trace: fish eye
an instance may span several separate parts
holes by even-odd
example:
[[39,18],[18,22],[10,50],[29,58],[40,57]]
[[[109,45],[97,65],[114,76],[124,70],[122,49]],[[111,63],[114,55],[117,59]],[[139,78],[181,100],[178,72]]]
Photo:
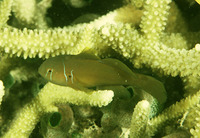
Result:
[[50,74],[50,80],[52,80],[53,69],[50,68],[49,70],[48,68],[45,76],[46,78],[49,72]]
[[49,73],[53,72],[53,70],[51,69],[47,69],[48,74]]

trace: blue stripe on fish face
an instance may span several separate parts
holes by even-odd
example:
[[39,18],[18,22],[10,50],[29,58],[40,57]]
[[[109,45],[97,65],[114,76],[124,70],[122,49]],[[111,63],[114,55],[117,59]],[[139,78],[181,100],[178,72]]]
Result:
[[73,70],[71,70],[71,81],[73,85]]
[[49,72],[50,74],[50,81],[52,81],[52,79],[53,69],[47,69],[47,71],[45,75],[46,78],[48,74]]
[[63,60],[64,71],[64,75],[67,83],[68,80],[65,69],[65,65]]

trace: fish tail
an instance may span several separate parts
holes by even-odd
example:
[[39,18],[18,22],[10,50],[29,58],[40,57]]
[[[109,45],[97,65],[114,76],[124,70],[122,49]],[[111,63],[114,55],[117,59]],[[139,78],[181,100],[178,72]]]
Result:
[[160,104],[165,103],[165,102],[167,98],[166,90],[165,89],[163,83],[162,83],[156,79],[152,77],[140,74],[136,74],[138,75],[137,80],[135,79],[133,80],[132,85],[133,86],[137,88],[141,89],[148,93],[152,96],[157,99]]

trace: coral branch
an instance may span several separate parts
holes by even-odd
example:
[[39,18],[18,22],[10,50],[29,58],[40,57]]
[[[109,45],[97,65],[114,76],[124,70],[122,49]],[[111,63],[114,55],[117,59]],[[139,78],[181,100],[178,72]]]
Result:
[[134,110],[131,122],[130,133],[130,137],[133,138],[145,137],[145,134],[147,122],[149,120],[150,106],[149,102],[145,100],[138,102],[135,108],[134,109]]
[[[27,98],[23,92],[29,92],[38,90],[42,80],[34,75],[34,79],[26,74],[37,74],[36,67],[26,67],[27,72],[24,73],[21,68],[22,64],[15,56],[22,57],[28,62],[32,57],[39,65],[42,59],[52,56],[68,54],[76,55],[87,49],[91,49],[92,53],[104,57],[115,57],[129,60],[132,65],[138,69],[144,66],[151,70],[147,74],[165,75],[164,77],[160,76],[160,79],[164,81],[167,89],[169,100],[167,102],[168,105],[177,100],[176,98],[169,99],[177,93],[178,97],[187,96],[186,98],[167,108],[156,117],[152,118],[147,124],[149,108],[149,103],[142,101],[137,104],[131,105],[120,105],[120,109],[125,117],[128,112],[127,108],[131,109],[136,105],[132,118],[131,137],[139,137],[145,128],[149,135],[154,135],[158,132],[158,128],[163,126],[169,120],[175,119],[173,125],[178,123],[177,119],[185,114],[182,120],[181,126],[190,131],[193,136],[198,136],[199,126],[199,105],[200,87],[199,82],[200,70],[199,61],[200,57],[199,34],[198,26],[190,22],[191,17],[183,17],[182,11],[177,8],[182,6],[177,1],[170,4],[171,0],[135,0],[125,0],[132,3],[125,6],[122,4],[114,3],[106,5],[107,0],[97,1],[90,1],[88,7],[83,8],[83,14],[87,8],[91,11],[96,10],[95,3],[102,2],[104,8],[109,8],[116,4],[121,8],[115,10],[108,13],[89,23],[82,23],[77,25],[52,28],[55,26],[50,23],[58,20],[62,22],[61,15],[51,11],[56,9],[55,5],[60,4],[59,1],[45,0],[30,0],[28,3],[20,0],[0,0],[0,77],[4,82],[5,87],[7,88],[5,81],[8,76],[14,76],[11,71],[17,67],[19,68],[17,75],[21,81],[12,82],[9,86],[8,97],[6,100],[12,99],[11,103],[16,101],[11,98],[15,95],[18,102]],[[17,115],[9,126],[8,121],[13,114],[7,118],[6,113],[19,108],[21,103],[14,109],[6,107],[6,110],[2,112],[3,121],[0,123],[10,128],[4,137],[28,137],[43,114],[58,110],[56,105],[60,103],[70,103],[74,105],[105,106],[111,102],[114,95],[112,91],[108,90],[102,91],[96,91],[88,93],[48,83],[39,93],[34,99],[25,105],[23,109],[18,109]],[[110,129],[104,135],[101,131],[106,129],[102,125],[98,125],[102,123],[102,116],[109,119],[111,114],[108,106],[108,110],[102,113],[98,110],[99,117],[94,119],[90,116],[81,120],[89,120],[98,123],[93,125],[99,130],[94,132],[102,137],[119,136],[123,129],[128,130],[130,128],[122,128],[123,125],[113,124],[114,127],[109,128],[109,124],[105,126]],[[180,81],[181,89],[175,88],[172,80],[169,85],[167,77],[180,77],[184,84]],[[72,23],[71,15],[75,15],[82,10],[78,11],[74,8],[68,7],[67,17],[68,23]],[[120,97],[115,96],[121,103],[125,103],[123,97],[129,100],[130,97],[124,96],[122,92],[118,89]],[[125,88],[128,95],[135,96],[131,90],[129,95],[129,86]],[[1,106],[3,110],[8,103],[3,101]],[[96,13],[100,14],[107,12],[107,9]],[[195,32],[187,26],[192,26],[196,29]],[[77,126],[71,126],[77,133]],[[78,132],[82,133],[85,128],[81,128]],[[136,119],[141,125],[133,123]],[[188,91],[183,94],[183,87]],[[73,130],[69,130],[69,133],[74,134]],[[59,22],[57,26],[63,26]],[[88,124],[88,128],[92,128],[92,126]],[[79,125],[84,126],[82,121]],[[12,10],[12,15],[9,19],[9,17]],[[21,78],[26,75],[26,79]],[[6,59],[7,55],[11,58]],[[91,131],[89,134],[94,135]],[[29,85],[21,85],[24,83]],[[120,104],[117,102],[112,104]],[[75,108],[74,112],[78,111]],[[1,128],[2,133],[4,128]],[[80,135],[76,134],[77,138]]]
[[165,110],[158,116],[150,120],[148,124],[147,129],[148,133],[151,135],[155,134],[155,131],[158,129],[168,121],[173,120],[171,119],[179,118],[181,116],[190,109],[198,105],[200,100],[199,98],[200,96],[200,91],[197,92],[197,93],[192,96],[188,96],[187,98],[183,99],[175,104],[171,106]]
[[71,88],[55,85],[51,83],[46,84],[44,87],[36,97],[21,110],[20,110],[10,126],[9,130],[4,136],[5,138],[10,137],[28,137],[34,128],[36,124],[44,113],[58,111],[58,108],[54,105],[56,105],[56,103],[62,104],[63,103],[71,103],[77,105],[85,105],[98,106],[100,107],[105,106],[111,102],[114,95],[112,91],[107,90],[101,91],[95,91],[87,93],[86,93],[82,91],[77,91]]
[[168,13],[169,8],[170,8],[168,4],[172,1],[170,0],[164,0],[160,1],[150,0],[146,0],[144,16],[142,17],[142,21],[141,23],[142,33],[143,31],[146,38],[151,40],[152,42],[158,40],[162,31],[165,29]]
[[3,0],[5,1],[1,1],[0,4],[0,27],[1,27],[6,24],[7,21],[9,17],[10,13],[13,0]]
[[5,93],[5,89],[4,91],[5,88],[2,81],[0,79],[0,106],[2,101],[2,100]]

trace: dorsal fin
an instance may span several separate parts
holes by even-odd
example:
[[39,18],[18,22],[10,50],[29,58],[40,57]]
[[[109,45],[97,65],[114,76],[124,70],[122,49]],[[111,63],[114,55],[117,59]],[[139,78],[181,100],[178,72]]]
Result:
[[86,53],[81,53],[77,55],[76,54],[76,58],[84,59],[88,59],[99,60],[100,58],[92,54]]
[[120,61],[116,59],[110,58],[105,58],[107,59],[102,59],[102,63],[106,64],[115,68],[120,69],[127,72],[128,73],[133,74],[133,73],[130,68],[128,68],[125,64]]
[[76,58],[85,59],[90,59],[99,60],[100,59],[97,55],[96,57],[93,53],[95,52],[91,49],[86,47],[81,53],[75,56]]

